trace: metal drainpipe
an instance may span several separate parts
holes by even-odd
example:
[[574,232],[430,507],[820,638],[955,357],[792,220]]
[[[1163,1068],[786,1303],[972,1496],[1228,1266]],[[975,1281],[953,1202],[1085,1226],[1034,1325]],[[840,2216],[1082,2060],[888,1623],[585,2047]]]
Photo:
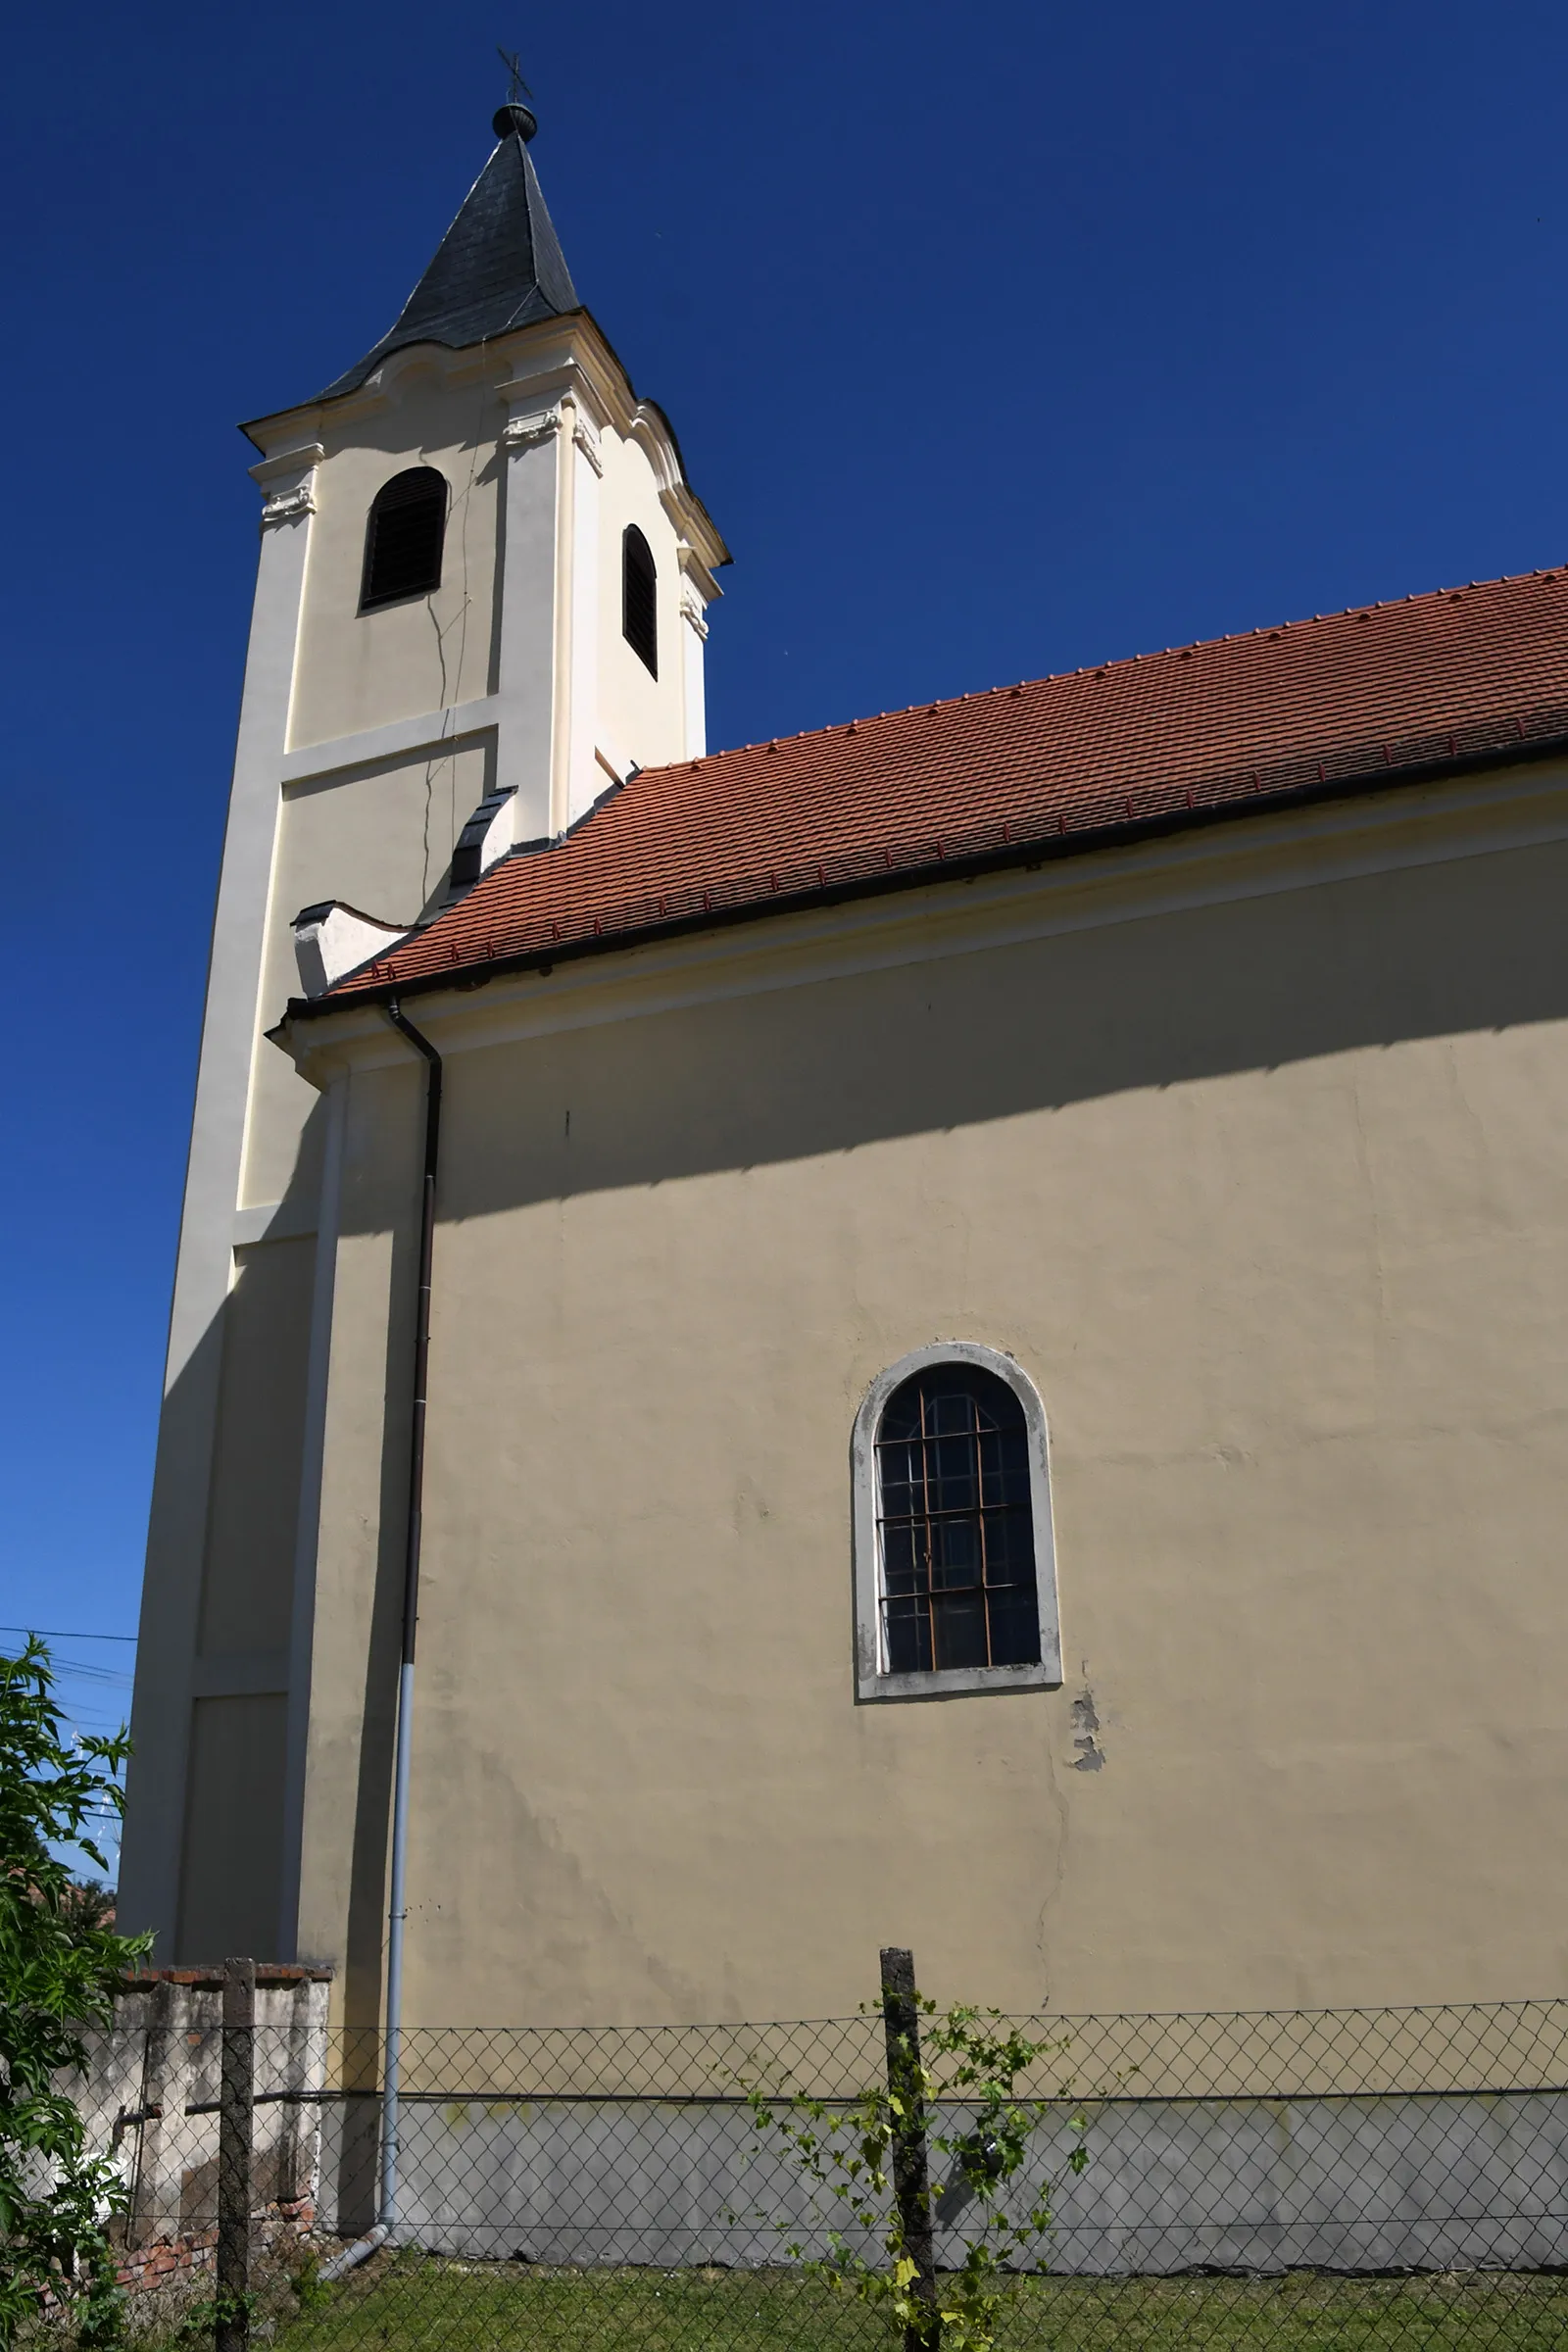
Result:
[[432,1256],[442,1092],[442,1058],[431,1044],[406,1019],[395,997],[385,1005],[390,1022],[426,1062],[425,1130],[410,1439],[410,1458],[401,1657],[397,1709],[386,1984],[386,2037],[383,2087],[378,2227],[384,2237],[394,2234],[398,2221],[401,2038],[411,1746],[420,1558]]

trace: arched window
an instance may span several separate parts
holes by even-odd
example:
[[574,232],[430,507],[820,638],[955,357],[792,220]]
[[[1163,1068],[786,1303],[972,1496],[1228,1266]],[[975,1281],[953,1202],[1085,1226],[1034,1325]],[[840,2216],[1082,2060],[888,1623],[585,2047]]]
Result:
[[857,1420],[854,1450],[858,1694],[862,1697],[916,1696],[1061,1682],[1045,1421],[1037,1394],[1013,1359],[972,1343],[955,1343],[907,1356],[874,1383]]
[[372,502],[368,522],[361,601],[361,612],[431,592],[440,585],[448,495],[447,479],[434,468],[422,466],[401,471],[382,486]]
[[623,534],[623,635],[653,675],[658,676],[657,571],[652,552],[639,527],[629,524]]

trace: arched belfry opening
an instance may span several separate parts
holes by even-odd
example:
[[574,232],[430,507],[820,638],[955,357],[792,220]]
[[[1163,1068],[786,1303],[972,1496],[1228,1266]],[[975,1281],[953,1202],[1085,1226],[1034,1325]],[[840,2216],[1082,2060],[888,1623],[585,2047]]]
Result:
[[657,567],[649,543],[641,530],[633,523],[623,532],[623,636],[655,678],[659,676]]
[[361,600],[361,612],[433,592],[440,586],[449,491],[445,477],[433,467],[419,466],[401,471],[382,486],[372,502],[368,519]]

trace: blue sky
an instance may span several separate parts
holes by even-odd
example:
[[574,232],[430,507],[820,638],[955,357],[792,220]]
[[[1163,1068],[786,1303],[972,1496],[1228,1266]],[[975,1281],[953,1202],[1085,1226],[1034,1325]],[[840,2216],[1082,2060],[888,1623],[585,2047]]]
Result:
[[[97,1635],[132,1633],[210,920],[256,547],[256,501],[235,420],[304,398],[386,327],[488,152],[488,118],[505,89],[494,45],[521,46],[542,124],[533,153],[578,286],[643,390],[669,410],[696,484],[736,553],[710,644],[710,741],[741,741],[1279,618],[1565,560],[1566,19],[1560,7],[1321,0],[1312,9],[1102,0],[1097,8],[846,0],[657,13],[616,0],[573,11],[333,0],[252,13],[181,5],[85,6],[12,22],[2,114],[11,359],[5,373],[5,838],[14,981],[7,1028],[0,1620]],[[72,1708],[88,1729],[119,1719],[128,1647],[60,1643]]]

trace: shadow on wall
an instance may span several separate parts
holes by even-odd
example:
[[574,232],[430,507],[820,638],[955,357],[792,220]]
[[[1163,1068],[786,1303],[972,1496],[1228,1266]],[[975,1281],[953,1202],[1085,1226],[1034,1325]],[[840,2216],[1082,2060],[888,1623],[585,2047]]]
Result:
[[[530,1203],[850,1151],[892,1138],[950,1131],[1141,1089],[1156,1090],[1395,1043],[1546,1023],[1568,1016],[1568,965],[1560,947],[1561,907],[1568,903],[1568,848],[1490,856],[1147,919],[457,1055],[450,1061],[440,1211],[444,1222]],[[345,1183],[344,1232],[391,1233],[377,1555],[365,1679],[345,1951],[338,1955],[347,2022],[368,2025],[379,2015],[401,1586],[418,1125],[416,1070],[411,1060],[370,1082],[356,1149],[374,1157],[374,1180]],[[256,1700],[196,1701],[229,1709],[226,1756],[193,1754],[183,1831],[187,1899],[172,1959],[209,1961],[226,1948],[273,1957],[283,1856],[284,1701],[272,1698],[267,1725],[243,1715]],[[167,1402],[172,1461],[198,1446],[217,1354],[222,1351],[216,1459],[222,1468],[229,1422],[255,1436],[246,1337],[266,1320],[260,1293],[279,1290],[284,1250],[315,1251],[306,1241],[263,1246]],[[303,1413],[279,1416],[265,1474],[276,1490],[264,1509],[237,1515],[227,1552],[209,1551],[203,1627],[228,1587],[265,1597],[274,1625],[289,1618]],[[272,1382],[297,1402],[304,1395],[307,1311]],[[304,1140],[290,1199],[314,1194],[320,1111]],[[545,995],[570,978],[564,968],[525,983]]]
[[[956,1129],[1139,1090],[1158,1090],[1378,1046],[1556,1020],[1568,1013],[1568,963],[1560,950],[1561,907],[1568,903],[1568,848],[1552,847],[1482,857],[1124,922],[1089,931],[712,1004],[455,1057],[450,1067],[441,1212],[447,1220],[579,1195],[835,1153],[889,1139]],[[570,982],[571,966],[525,981],[541,998]]]
[[[214,1471],[203,1531],[181,1530],[203,1560],[197,1615],[197,1660],[285,1659],[293,1609],[316,1236],[311,1232],[238,1250],[234,1286],[165,1398],[159,1469],[152,1518],[170,1553],[182,1513],[183,1464],[211,1453]],[[179,1900],[172,1939],[160,1938],[159,1966],[208,1965],[234,1951],[268,1962],[296,1955],[279,1950],[285,1858],[288,1701],[281,1690],[201,1695],[200,1670],[188,1727],[164,1720],[157,1694],[148,1694],[130,1769],[125,1876],[138,1884],[143,1870],[136,1846],[159,1847],[169,1833],[167,1808],[179,1806]],[[378,1548],[365,1674],[347,1946],[339,1964],[347,2019],[368,2023],[379,2016],[385,1905],[385,1832],[390,1800],[399,1650],[416,1235],[410,1225],[391,1236]],[[315,1223],[325,1106],[310,1114],[278,1223]],[[186,1730],[189,1759],[178,1770]]]

